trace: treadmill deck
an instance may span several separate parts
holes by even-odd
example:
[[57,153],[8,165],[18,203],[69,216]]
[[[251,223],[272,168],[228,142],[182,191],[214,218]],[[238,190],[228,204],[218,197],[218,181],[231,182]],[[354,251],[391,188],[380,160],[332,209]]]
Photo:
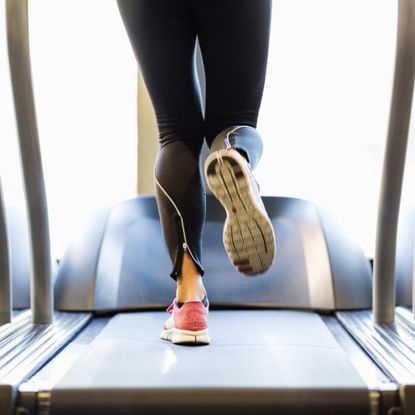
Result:
[[116,413],[131,414],[143,411],[156,414],[174,409],[183,413],[227,413],[231,410],[241,413],[307,413],[332,413],[334,405],[337,413],[369,414],[369,390],[318,314],[298,311],[263,310],[212,311],[210,313],[209,329],[213,342],[207,346],[185,346],[175,345],[159,338],[163,323],[168,316],[165,312],[142,312],[115,315],[81,356],[51,391],[51,414],[105,414]]

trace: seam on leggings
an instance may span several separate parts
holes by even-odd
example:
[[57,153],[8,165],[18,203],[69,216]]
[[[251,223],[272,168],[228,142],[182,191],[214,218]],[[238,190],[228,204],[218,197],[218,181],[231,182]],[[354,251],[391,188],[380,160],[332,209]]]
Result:
[[200,264],[199,263],[195,258],[193,254],[187,241],[185,230],[183,217],[182,216],[178,208],[171,197],[169,195],[159,182],[155,176],[155,180],[157,185],[162,191],[168,199],[171,202],[180,218],[181,222],[181,224],[184,240],[187,249],[192,258],[196,264]]

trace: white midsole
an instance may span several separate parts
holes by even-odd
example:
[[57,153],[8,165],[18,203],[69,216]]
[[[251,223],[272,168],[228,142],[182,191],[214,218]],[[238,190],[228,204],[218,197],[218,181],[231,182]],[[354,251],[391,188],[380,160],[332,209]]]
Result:
[[210,337],[207,329],[197,331],[183,330],[175,328],[170,329],[163,329],[161,336],[162,339],[171,341],[174,343],[197,343],[210,344]]

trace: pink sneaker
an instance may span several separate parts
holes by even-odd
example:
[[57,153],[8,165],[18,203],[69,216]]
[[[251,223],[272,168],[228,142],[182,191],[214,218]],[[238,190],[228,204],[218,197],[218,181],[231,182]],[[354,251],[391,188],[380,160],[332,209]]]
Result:
[[161,334],[161,338],[176,344],[210,344],[210,338],[208,332],[208,319],[209,303],[207,299],[203,302],[199,301],[190,301],[186,302],[179,308],[176,298],[171,305],[166,310],[172,315],[165,323]]
[[246,159],[235,149],[231,148],[213,152],[207,159],[205,163],[205,173],[208,186],[216,197],[226,210],[227,218],[224,225],[223,238],[224,246],[230,260],[239,271],[246,275],[255,275],[265,272],[273,263],[276,247],[273,226],[268,216],[259,193],[259,187],[252,174],[250,166]]

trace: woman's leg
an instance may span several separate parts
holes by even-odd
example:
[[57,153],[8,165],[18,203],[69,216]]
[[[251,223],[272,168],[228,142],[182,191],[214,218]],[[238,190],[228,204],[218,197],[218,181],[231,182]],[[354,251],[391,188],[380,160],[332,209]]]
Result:
[[214,194],[224,206],[227,212],[227,218],[224,230],[224,244],[229,257],[239,271],[249,276],[264,272],[271,266],[275,252],[275,238],[272,226],[260,197],[257,182],[252,178],[251,168],[255,168],[262,154],[262,140],[256,129],[257,120],[265,81],[269,41],[272,0],[192,0],[192,6],[196,16],[197,30],[206,73],[206,102],[205,131],[207,144],[211,147],[212,154],[207,160],[205,168],[208,184]]
[[[263,91],[266,73],[269,41],[272,0],[192,0],[192,6],[196,16],[197,32],[201,48],[206,75],[206,100],[205,131],[207,144],[211,146],[214,138],[222,131],[231,127],[242,125],[256,127]],[[243,134],[242,130],[238,133]]]
[[193,60],[196,37],[194,22],[187,0],[118,0],[118,5],[133,48],[156,113],[160,139],[160,148],[155,166],[156,194],[163,231],[168,249],[173,265],[171,275],[178,283],[178,301],[201,300],[205,293],[202,281],[203,269],[201,262],[201,237],[205,214],[205,195],[199,165],[199,157],[203,141],[203,119],[198,90],[194,78]]

